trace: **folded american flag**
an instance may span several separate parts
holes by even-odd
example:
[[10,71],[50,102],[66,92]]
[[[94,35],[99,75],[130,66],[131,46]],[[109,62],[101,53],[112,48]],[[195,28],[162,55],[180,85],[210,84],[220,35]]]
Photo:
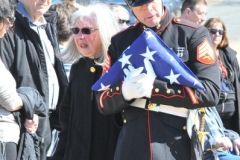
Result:
[[[190,87],[202,90],[205,90],[203,86],[196,76],[192,72],[170,48],[161,40],[157,34],[150,29],[146,29],[128,48],[124,50],[122,54],[119,58],[107,72],[92,86],[92,90],[97,91],[102,91],[117,85],[122,81],[123,81],[125,76],[123,70],[124,68],[128,68],[129,64],[136,68],[140,67],[144,67],[144,59],[148,59],[152,65],[158,79],[165,81],[171,84],[176,84]],[[146,73],[145,67],[141,73]]]

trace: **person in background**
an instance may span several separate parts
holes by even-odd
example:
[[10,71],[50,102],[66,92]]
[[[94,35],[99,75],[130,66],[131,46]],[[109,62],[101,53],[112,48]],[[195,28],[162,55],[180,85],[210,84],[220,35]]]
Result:
[[[58,105],[62,99],[64,93],[67,86],[67,78],[62,63],[55,55],[59,53],[59,49],[55,27],[56,17],[57,13],[52,11],[48,11],[51,4],[51,0],[40,1],[38,0],[19,0],[17,4],[15,14],[16,18],[14,30],[14,34],[8,32],[2,40],[3,49],[0,54],[2,60],[6,67],[11,73],[15,79],[17,88],[22,87],[31,87],[36,89],[41,95],[47,107],[46,109],[47,115],[39,117],[39,120],[37,132],[40,141],[38,154],[40,160],[46,160],[46,153],[51,141],[51,132],[49,120],[51,120],[51,127],[61,129],[60,127],[58,113]],[[21,140],[19,146],[25,149]],[[43,16],[48,10],[47,19]]]
[[215,158],[219,159],[220,160],[240,160],[239,152],[240,146],[240,138],[238,133],[231,130],[225,128],[219,115],[216,109],[216,107],[206,107],[205,109],[206,113],[205,118],[206,122],[205,123],[205,131],[208,132],[204,141],[205,141],[204,148],[206,152],[206,153],[211,152],[213,152],[213,154],[206,154],[204,155],[209,155],[204,158],[207,160],[216,160]]
[[[78,9],[66,1],[61,3],[51,5],[50,10],[57,11],[58,15],[57,16],[57,20],[56,27],[58,40],[59,44],[60,52],[63,53],[67,45],[68,45],[69,39],[72,34],[70,28],[72,25],[71,17],[73,13]],[[70,71],[71,67],[71,64],[65,63],[64,64],[64,68],[68,78],[69,78]],[[60,58],[65,58],[63,57],[62,57]]]
[[207,8],[207,4],[206,0],[185,0],[182,2],[181,13],[181,18],[183,18],[197,24],[201,24],[206,20]]
[[219,68],[221,72],[221,92],[220,99],[216,108],[223,122],[225,128],[233,130],[240,134],[240,88],[239,84],[240,78],[240,74],[239,65],[237,59],[237,52],[230,48],[228,39],[227,34],[227,30],[225,25],[221,19],[217,18],[209,18],[204,25],[209,31],[210,36],[212,41],[214,50],[217,55]]
[[[77,8],[67,2],[61,2],[63,3],[52,4],[49,10],[58,12],[57,13],[57,19],[56,28],[59,45],[60,51],[60,53],[63,53],[67,45],[68,45],[69,39],[72,34],[71,30],[72,24],[71,18],[73,13],[77,10]],[[49,148],[47,153],[47,157],[52,157],[56,149],[59,138],[58,137],[60,131],[56,129],[53,129],[52,132],[52,139],[51,144]],[[67,63],[63,63],[66,74],[68,79],[69,79],[70,72],[71,66],[73,64]],[[64,57],[60,57],[60,58],[65,59]],[[60,56],[62,55],[58,55],[56,56]]]
[[97,103],[91,87],[100,77],[103,69],[103,65],[107,58],[107,49],[110,43],[111,37],[119,31],[119,26],[115,15],[108,5],[99,3],[95,3],[82,8],[74,13],[72,17],[73,22],[73,26],[71,30],[73,34],[65,51],[67,55],[67,62],[74,62],[71,69],[69,81],[69,84],[60,108],[60,121],[62,129],[60,132],[58,145],[56,151],[51,160],[72,160],[76,159],[83,160],[112,160],[114,155],[118,136],[120,131],[115,124],[113,115],[105,116],[100,113],[97,108]]
[[[16,83],[14,79],[3,63],[0,56],[0,71],[1,75],[0,82],[0,139],[0,160],[16,160],[18,155],[17,146],[19,142],[20,130],[21,124],[19,120],[15,114],[15,111],[23,110],[27,118],[23,119],[25,128],[23,129],[28,132],[28,136],[29,134],[34,135],[38,127],[38,115],[34,113],[42,114],[45,110],[45,106],[42,99],[40,95],[37,91],[32,89],[28,87],[22,87],[16,91]],[[13,25],[15,19],[14,15],[15,5],[15,1],[4,0],[0,0],[1,7],[0,8],[0,39],[4,38],[3,37]],[[0,50],[4,49],[2,44]],[[28,105],[31,103],[33,105]]]
[[119,22],[120,28],[121,30],[126,29],[128,26],[129,28],[130,22],[130,14],[127,9],[122,6],[123,5],[117,5],[113,4],[111,5],[110,6],[112,10],[113,10],[116,15],[118,19],[118,24]]
[[[171,48],[196,76],[204,87],[206,91],[187,87],[183,85],[170,82],[157,78],[150,63],[149,70],[152,72],[143,73],[139,73],[139,68],[130,67],[123,70],[127,73],[124,80],[117,85],[103,91],[95,91],[99,111],[105,115],[109,115],[118,113],[122,113],[122,126],[114,158],[114,160],[136,160],[141,159],[145,160],[149,159],[164,160],[191,160],[191,142],[187,132],[186,121],[189,109],[214,106],[218,103],[220,92],[220,76],[218,70],[217,58],[212,48],[211,41],[208,31],[205,27],[198,25],[177,17],[173,18],[172,16],[164,6],[162,0],[137,0],[139,1],[126,0],[127,4],[139,22],[135,25],[113,36],[108,51],[110,65],[105,67],[109,69],[130,45],[143,33],[144,29],[148,28],[154,31],[165,43],[170,48]],[[146,54],[150,60],[154,57],[152,51],[146,48]],[[129,64],[129,61],[120,59],[124,62]],[[159,67],[163,67],[159,61]],[[209,59],[204,59],[206,55]]]

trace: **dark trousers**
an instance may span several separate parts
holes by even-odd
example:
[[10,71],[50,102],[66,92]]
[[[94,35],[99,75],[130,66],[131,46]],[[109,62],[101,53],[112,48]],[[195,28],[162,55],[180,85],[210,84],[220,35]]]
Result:
[[13,142],[0,142],[0,160],[16,160],[17,156],[17,144]]

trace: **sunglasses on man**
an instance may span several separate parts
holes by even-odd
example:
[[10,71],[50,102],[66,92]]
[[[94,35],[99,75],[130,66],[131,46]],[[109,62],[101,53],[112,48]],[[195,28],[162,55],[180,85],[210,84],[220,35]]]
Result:
[[219,30],[211,28],[209,28],[209,32],[212,34],[216,34],[218,31],[219,35],[224,35],[225,31],[223,30]]
[[84,34],[88,35],[92,33],[94,31],[99,29],[88,28],[84,28],[80,29],[76,27],[75,28],[71,28],[71,32],[74,34],[77,34],[81,31],[82,34]]
[[119,19],[118,23],[121,24],[125,24],[123,23],[129,24],[130,22],[130,20],[127,20]]

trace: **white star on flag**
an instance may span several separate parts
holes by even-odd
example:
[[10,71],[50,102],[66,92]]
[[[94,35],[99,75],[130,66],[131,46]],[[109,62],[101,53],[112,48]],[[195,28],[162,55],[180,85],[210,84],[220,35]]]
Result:
[[139,55],[141,55],[149,60],[155,61],[155,58],[154,60],[153,55],[158,51],[150,51],[147,45],[146,50],[146,52],[142,54]]
[[170,83],[171,84],[175,83],[174,82],[178,84],[179,84],[178,80],[176,79],[182,74],[174,74],[171,68],[170,75],[169,76],[165,76],[165,78],[169,79]]
[[127,64],[131,64],[129,60],[132,55],[127,55],[126,57],[125,53],[124,53],[121,59],[117,60],[121,62],[122,62],[122,68]]
[[102,84],[101,82],[101,88],[97,91],[102,91],[106,90],[110,88],[110,85],[104,86],[103,82]]

